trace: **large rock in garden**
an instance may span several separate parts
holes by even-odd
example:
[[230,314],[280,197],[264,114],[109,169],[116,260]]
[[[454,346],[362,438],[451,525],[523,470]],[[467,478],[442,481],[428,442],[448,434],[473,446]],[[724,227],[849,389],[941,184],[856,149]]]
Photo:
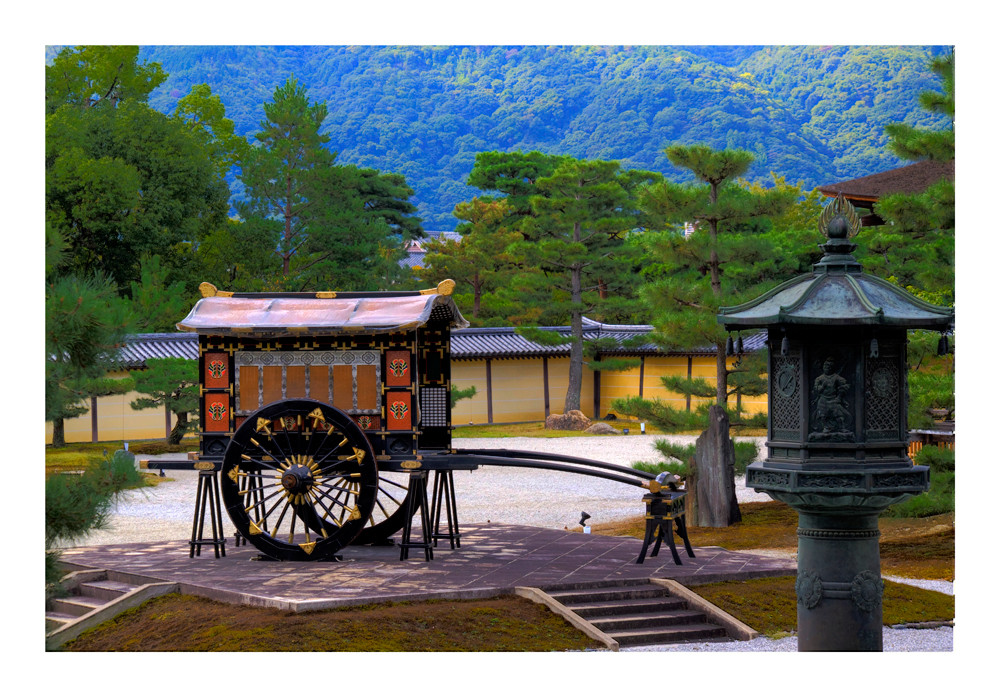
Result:
[[697,479],[697,525],[704,527],[725,527],[741,520],[735,492],[735,447],[729,435],[729,422],[725,411],[717,405],[712,405],[709,410],[709,427],[697,438],[695,456]]
[[620,432],[606,423],[595,423],[588,428],[584,432],[589,434],[608,435],[619,435]]
[[578,410],[571,410],[564,414],[552,414],[546,418],[545,428],[555,430],[567,430],[582,431],[591,426],[591,420]]

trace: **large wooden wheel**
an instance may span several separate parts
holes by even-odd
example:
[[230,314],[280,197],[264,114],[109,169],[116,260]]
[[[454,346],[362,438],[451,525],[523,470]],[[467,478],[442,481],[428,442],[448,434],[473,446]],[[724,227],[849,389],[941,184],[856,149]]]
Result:
[[255,412],[237,429],[224,455],[221,477],[221,490],[223,501],[236,529],[266,556],[279,560],[296,561],[327,559],[355,539],[371,519],[379,487],[379,475],[373,451],[363,431],[344,412],[316,400],[292,399],[271,404]]

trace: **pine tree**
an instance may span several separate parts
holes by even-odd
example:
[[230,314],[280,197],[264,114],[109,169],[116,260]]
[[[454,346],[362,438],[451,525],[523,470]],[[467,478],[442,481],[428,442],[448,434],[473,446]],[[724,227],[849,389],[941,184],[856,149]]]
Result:
[[427,253],[424,259],[424,267],[417,273],[425,284],[435,284],[443,278],[452,278],[456,283],[456,303],[471,302],[471,321],[478,323],[481,318],[485,298],[487,318],[497,313],[495,293],[509,282],[515,271],[515,257],[507,251],[508,247],[522,238],[520,234],[500,224],[510,212],[505,199],[495,200],[489,197],[476,197],[471,201],[458,204],[454,211],[455,217],[463,221],[455,229],[461,236],[460,240],[446,238],[428,241],[425,245]]
[[86,401],[92,396],[122,392],[129,384],[108,380],[105,375],[114,365],[115,354],[131,327],[131,321],[125,301],[118,297],[114,283],[106,277],[96,275],[87,279],[74,276],[53,278],[46,283],[45,310],[45,420],[53,423],[53,447],[65,446],[64,420],[87,413]]
[[285,83],[274,91],[272,101],[264,104],[265,117],[256,136],[256,146],[249,149],[242,163],[242,179],[248,199],[237,207],[243,219],[272,221],[280,230],[277,254],[281,260],[281,273],[287,280],[292,270],[292,261],[317,227],[319,219],[330,216],[330,201],[322,192],[332,172],[335,156],[327,147],[328,137],[319,132],[327,113],[326,102],[310,103],[306,88],[290,77]]
[[931,59],[930,69],[940,77],[942,82],[942,92],[927,91],[919,95],[919,103],[925,109],[938,114],[944,114],[950,119],[951,127],[940,131],[927,131],[901,123],[888,124],[885,128],[885,132],[890,138],[889,149],[899,157],[906,160],[922,160],[947,161],[955,159],[954,123],[955,105],[954,50],[948,54]]
[[530,198],[533,217],[523,219],[520,224],[526,240],[511,246],[512,250],[523,255],[528,267],[537,271],[527,273],[536,289],[548,289],[544,313],[568,316],[570,324],[570,363],[565,411],[579,410],[584,360],[583,315],[595,312],[615,312],[614,308],[629,304],[634,265],[640,249],[625,238],[639,225],[639,217],[629,192],[639,181],[657,178],[651,173],[621,172],[618,162],[577,160],[565,158],[550,176],[539,178],[536,183],[539,194]]
[[716,318],[719,306],[736,304],[752,296],[758,284],[771,280],[778,261],[759,221],[767,216],[780,213],[794,202],[797,189],[777,186],[770,189],[754,191],[734,183],[749,167],[753,159],[752,153],[736,150],[717,151],[698,145],[667,147],[667,156],[674,165],[689,170],[704,185],[682,185],[664,180],[647,188],[639,204],[663,225],[693,223],[694,231],[687,237],[678,226],[658,234],[647,234],[646,240],[654,263],[645,271],[649,282],[642,293],[652,311],[657,340],[667,348],[684,349],[716,347],[716,383],[714,387],[715,402],[725,408],[729,396],[726,336]]
[[131,371],[135,391],[141,395],[145,395],[134,400],[129,404],[134,411],[164,406],[176,416],[175,424],[168,438],[169,443],[178,444],[186,433],[197,426],[197,422],[189,422],[188,417],[191,412],[197,413],[199,400],[199,379],[197,362],[181,358],[164,358],[160,359],[146,359],[146,370]]

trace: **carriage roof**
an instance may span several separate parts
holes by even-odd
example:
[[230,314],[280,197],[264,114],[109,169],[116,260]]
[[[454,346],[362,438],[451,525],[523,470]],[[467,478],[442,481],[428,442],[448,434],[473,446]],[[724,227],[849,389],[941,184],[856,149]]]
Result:
[[442,281],[436,288],[420,291],[377,292],[259,293],[237,293],[218,291],[212,284],[204,283],[199,286],[203,296],[185,318],[176,325],[179,330],[218,336],[256,336],[281,337],[380,334],[413,330],[435,320],[445,321],[450,328],[463,328],[469,326],[451,297],[454,281]]

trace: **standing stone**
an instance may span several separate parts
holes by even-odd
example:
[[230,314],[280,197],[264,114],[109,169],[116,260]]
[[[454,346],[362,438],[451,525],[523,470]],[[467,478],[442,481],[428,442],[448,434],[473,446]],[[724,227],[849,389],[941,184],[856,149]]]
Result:
[[741,520],[735,492],[735,447],[729,435],[729,421],[725,411],[717,405],[712,405],[709,410],[709,426],[696,440],[695,458],[697,475],[697,525],[705,527],[725,527]]

